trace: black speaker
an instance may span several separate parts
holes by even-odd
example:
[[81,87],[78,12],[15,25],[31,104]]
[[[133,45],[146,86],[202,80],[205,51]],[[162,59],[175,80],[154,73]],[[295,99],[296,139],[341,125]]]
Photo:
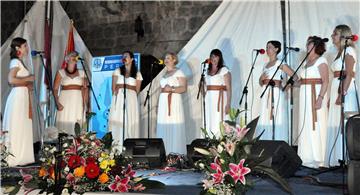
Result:
[[346,137],[347,141],[346,142],[348,150],[350,160],[360,160],[360,115],[355,115],[351,117],[350,117],[347,122],[346,125]]
[[293,175],[298,169],[302,165],[302,161],[295,151],[285,142],[283,141],[261,140],[259,140],[252,146],[251,151],[251,155],[258,155],[262,154],[262,156],[266,158],[264,165],[271,167],[276,172],[283,177],[289,177]]
[[359,186],[360,180],[360,161],[352,160],[350,160],[348,167],[348,190],[350,195],[354,195],[360,192],[360,184]]
[[190,162],[190,164],[192,164],[201,159],[202,157],[203,159],[203,155],[194,150],[195,147],[204,149],[208,149],[210,146],[210,144],[208,140],[204,139],[194,139],[190,145],[187,145],[187,155]]
[[126,139],[124,142],[125,152],[125,156],[127,156],[131,157],[130,161],[134,163],[145,163],[149,165],[151,167],[159,167],[163,165],[163,164],[166,160],[166,156],[164,144],[162,139],[160,138],[153,138],[149,139],[143,138],[139,138],[137,139]]

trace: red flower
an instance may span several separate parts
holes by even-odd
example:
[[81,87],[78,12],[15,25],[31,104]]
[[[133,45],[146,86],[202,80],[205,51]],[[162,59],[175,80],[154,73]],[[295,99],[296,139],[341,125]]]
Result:
[[117,175],[116,174],[115,180],[116,181],[108,186],[108,187],[111,191],[116,192],[128,192],[128,189],[132,186],[128,185],[129,180],[130,182],[130,178],[128,177],[122,179]]
[[96,163],[96,158],[92,157],[88,157],[86,160],[86,162],[87,164],[92,163]]
[[73,155],[69,157],[68,164],[70,168],[75,168],[80,166],[81,164],[81,157],[77,155]]
[[87,177],[90,179],[96,178],[99,174],[100,172],[100,168],[94,163],[89,163],[85,168],[85,172]]
[[128,164],[128,167],[124,174],[125,177],[128,177],[133,178],[135,175],[136,174],[134,170],[133,172],[131,165]]
[[226,173],[232,177],[235,183],[240,180],[241,183],[245,185],[245,175],[249,173],[251,170],[252,169],[243,166],[245,159],[241,159],[238,165],[231,163],[229,165],[230,170],[226,172]]
[[215,162],[210,164],[211,169],[215,170],[216,172],[219,168],[221,171],[221,164],[217,157],[215,157],[214,161]]
[[141,191],[145,190],[145,186],[144,186],[141,184],[136,184],[138,185],[134,186],[133,190],[134,188],[134,191]]
[[224,178],[224,174],[221,169],[217,169],[217,173],[211,174],[211,175],[213,178],[214,184],[222,183]]

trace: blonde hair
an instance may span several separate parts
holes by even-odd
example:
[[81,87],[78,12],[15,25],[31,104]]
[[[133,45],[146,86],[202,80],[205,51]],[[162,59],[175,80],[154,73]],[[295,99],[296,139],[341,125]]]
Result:
[[[348,26],[344,24],[340,24],[342,25],[339,25],[335,27],[335,31],[337,31],[340,35],[341,36],[351,36],[352,34],[351,28]],[[341,43],[339,44],[341,44],[340,48],[341,52],[344,48],[345,44],[345,39],[341,39]],[[355,46],[353,41],[350,39],[348,39],[348,42],[347,42],[349,46],[353,47]]]
[[178,63],[178,58],[176,54],[172,52],[168,52],[167,54],[166,52],[166,55],[170,55],[172,58],[173,59],[175,60],[175,63],[173,64],[177,65]]
[[79,55],[80,54],[76,51],[72,51],[68,53],[65,57],[65,62],[67,62],[68,63],[70,59],[70,57],[75,57]]

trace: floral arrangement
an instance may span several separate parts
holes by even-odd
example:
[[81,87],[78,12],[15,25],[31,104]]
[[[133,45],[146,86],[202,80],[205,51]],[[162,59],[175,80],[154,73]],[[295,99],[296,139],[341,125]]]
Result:
[[286,181],[280,177],[277,173],[270,168],[260,165],[261,162],[265,160],[262,156],[254,156],[250,154],[251,145],[255,143],[260,137],[253,139],[252,136],[247,136],[247,134],[252,134],[255,129],[258,118],[249,123],[255,123],[254,128],[251,129],[244,125],[239,125],[236,121],[240,112],[232,108],[229,115],[231,119],[220,124],[220,136],[209,135],[206,130],[202,129],[206,139],[208,139],[210,144],[209,148],[195,148],[196,151],[204,155],[206,157],[194,163],[197,167],[205,172],[205,179],[202,181],[203,185],[203,189],[202,194],[242,194],[252,185],[246,177],[252,172],[263,173],[269,176],[281,185],[285,191],[290,192],[290,188]]
[[6,158],[7,160],[8,156],[13,156],[8,150],[5,143],[5,136],[7,132],[0,130],[0,134],[1,138],[0,142],[1,158],[1,166],[2,168],[7,167],[8,167],[8,164]]
[[[58,193],[69,193],[75,192],[80,194],[91,191],[109,191],[116,192],[143,191],[149,184],[160,183],[158,182],[149,180],[140,176],[136,176],[136,172],[133,170],[131,165],[123,163],[127,161],[117,154],[117,151],[105,145],[106,140],[97,139],[95,133],[82,132],[79,136],[63,141],[61,153],[59,152],[57,147],[50,145],[46,145],[43,150],[40,158],[41,166],[36,175],[29,179],[29,177],[21,183],[23,189],[33,190],[27,186],[32,186],[31,181],[35,182],[38,188],[43,189],[40,193],[44,192],[51,193],[51,192]],[[60,170],[59,174],[55,170]]]

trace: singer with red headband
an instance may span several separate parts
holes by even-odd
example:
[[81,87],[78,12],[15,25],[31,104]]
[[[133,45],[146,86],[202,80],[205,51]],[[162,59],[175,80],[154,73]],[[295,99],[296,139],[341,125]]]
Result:
[[324,165],[324,159],[326,140],[327,116],[327,108],[326,103],[327,98],[326,94],[329,81],[329,72],[326,58],[321,55],[326,51],[325,44],[326,39],[322,39],[316,36],[310,36],[307,41],[307,52],[310,52],[305,62],[305,64],[299,72],[300,80],[299,102],[298,139],[298,154],[302,160],[304,166],[313,168],[317,168]]
[[[123,140],[130,138],[139,138],[140,127],[139,124],[139,109],[138,94],[140,91],[141,83],[143,79],[141,74],[136,65],[134,55],[131,51],[123,51],[122,61],[124,65],[114,71],[112,77],[112,98],[110,110],[109,115],[109,131],[111,131],[115,146],[121,153],[123,148]],[[123,123],[125,118],[125,125]],[[125,104],[125,111],[124,108],[124,102]],[[123,133],[125,136],[123,139]],[[125,112],[125,117],[123,115]]]
[[75,135],[74,126],[75,128],[75,123],[79,123],[81,127],[85,122],[85,113],[88,108],[88,84],[83,70],[79,70],[77,67],[78,52],[73,51],[65,56],[66,67],[57,71],[54,82],[54,90],[55,102],[57,107],[56,122],[56,126],[60,133],[65,133],[71,135]]
[[[334,76],[331,85],[329,105],[328,132],[325,161],[327,166],[335,166],[339,165],[338,159],[342,159],[342,147],[343,133],[341,133],[341,122],[345,122],[341,118],[341,100],[340,81],[339,79],[343,61],[344,59],[343,76],[346,76],[342,81],[343,94],[345,95],[344,104],[344,113],[358,111],[358,102],[355,89],[355,75],[357,59],[356,52],[354,45],[356,35],[352,35],[352,32],[349,26],[343,24],[335,27],[335,28],[331,36],[332,41],[338,52],[330,68]],[[344,56],[345,42],[347,42],[346,52]]]
[[219,49],[213,49],[210,54],[210,61],[205,78],[205,84],[206,96],[205,94],[206,125],[207,131],[210,136],[213,134],[218,137],[220,134],[220,123],[225,120],[229,118],[228,114],[229,114],[231,103],[232,88],[231,83],[231,74],[228,68],[224,65],[224,61],[222,53]]
[[26,165],[34,162],[33,143],[32,113],[31,95],[33,87],[34,76],[30,74],[30,68],[24,64],[24,61],[28,55],[28,47],[27,42],[24,38],[17,37],[12,40],[10,47],[11,47],[10,56],[11,59],[9,67],[10,71],[8,75],[8,82],[12,87],[11,91],[7,99],[4,112],[3,126],[3,130],[9,132],[5,134],[5,144],[7,147],[10,154],[6,160],[9,166],[12,167],[19,165]]
[[[274,74],[278,67],[280,67],[273,79],[274,83],[273,89],[270,85],[269,87],[261,100],[261,108],[257,131],[256,132],[257,136],[260,135],[263,130],[265,130],[263,134],[259,139],[268,140],[273,140],[273,132],[274,134],[274,140],[282,140],[288,142],[289,135],[288,126],[288,119],[284,92],[280,89],[282,89],[283,78],[286,78],[286,75],[293,75],[294,71],[286,64],[279,64],[282,62],[276,58],[281,50],[281,43],[275,40],[267,41],[266,50],[267,55],[269,58],[269,62],[266,63],[261,76],[259,80],[260,86],[262,86],[264,91],[267,84],[269,84],[271,78]],[[274,101],[272,106],[272,96],[273,94]]]
[[165,66],[165,73],[160,81],[161,92],[159,98],[158,109],[156,134],[158,138],[162,138],[164,142],[166,154],[173,153],[182,154],[186,154],[186,142],[185,125],[184,112],[182,98],[182,94],[187,91],[187,82],[185,74],[181,70],[176,67],[178,60],[176,53],[167,53],[164,60]]

